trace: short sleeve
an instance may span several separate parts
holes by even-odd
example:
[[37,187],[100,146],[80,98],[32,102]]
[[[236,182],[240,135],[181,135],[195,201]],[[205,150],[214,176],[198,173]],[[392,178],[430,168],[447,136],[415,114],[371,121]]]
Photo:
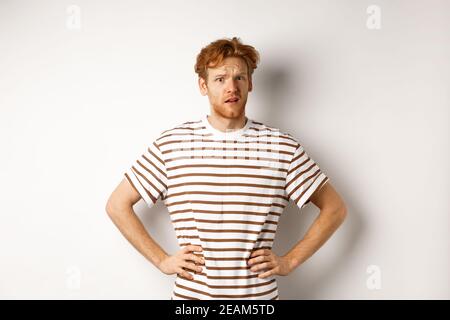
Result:
[[291,159],[287,173],[286,178],[285,190],[288,197],[291,200],[301,209],[310,202],[310,197],[315,191],[320,189],[329,179],[324,172],[322,172],[317,163],[311,158],[307,154],[303,147],[299,144],[294,153]]
[[159,198],[165,199],[167,192],[167,173],[164,159],[156,140],[154,140],[147,148],[142,155],[138,157],[130,167],[126,169],[124,174],[127,179],[134,189],[138,192],[149,208],[153,206]]

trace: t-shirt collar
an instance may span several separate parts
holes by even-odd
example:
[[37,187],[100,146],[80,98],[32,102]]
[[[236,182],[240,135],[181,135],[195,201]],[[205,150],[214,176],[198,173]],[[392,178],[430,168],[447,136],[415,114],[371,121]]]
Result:
[[249,128],[251,123],[251,119],[249,119],[246,115],[246,121],[245,125],[241,128],[237,129],[231,129],[228,131],[221,131],[213,127],[208,120],[208,114],[205,114],[202,119],[203,124],[206,128],[208,132],[212,133],[215,136],[225,138],[231,138],[240,136],[245,133],[245,131]]

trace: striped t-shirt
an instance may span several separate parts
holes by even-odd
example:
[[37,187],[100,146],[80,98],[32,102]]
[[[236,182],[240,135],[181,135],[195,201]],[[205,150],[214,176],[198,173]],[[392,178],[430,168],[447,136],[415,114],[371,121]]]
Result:
[[274,275],[261,279],[257,277],[262,271],[252,272],[247,262],[252,251],[261,248],[272,248],[280,216],[291,199],[300,209],[309,202],[310,196],[330,179],[307,154],[297,139],[289,134],[246,117],[245,127],[237,130],[224,132],[214,128],[209,122],[207,114],[200,119],[183,123],[161,133],[126,171],[124,175],[145,201],[148,207],[152,207],[158,199],[162,199],[168,210],[180,247],[190,244],[201,246],[203,251],[193,253],[205,259],[202,273],[186,269],[195,279],[189,280],[177,275],[175,281],[171,299],[279,299],[276,279]]

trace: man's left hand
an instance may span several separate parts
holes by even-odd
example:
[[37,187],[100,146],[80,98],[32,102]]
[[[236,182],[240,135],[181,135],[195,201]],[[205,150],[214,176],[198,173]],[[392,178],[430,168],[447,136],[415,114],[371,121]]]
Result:
[[276,255],[269,249],[259,249],[252,252],[247,263],[251,266],[250,270],[254,272],[259,271],[266,271],[258,275],[258,278],[265,278],[272,275],[278,275],[285,276],[289,274],[292,270],[292,261],[288,257],[284,256],[280,257]]

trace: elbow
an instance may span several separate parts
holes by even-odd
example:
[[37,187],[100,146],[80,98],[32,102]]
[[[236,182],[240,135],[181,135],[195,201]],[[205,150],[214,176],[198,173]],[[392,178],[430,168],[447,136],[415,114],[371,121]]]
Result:
[[323,210],[324,215],[334,224],[335,224],[339,225],[343,223],[347,216],[347,209],[345,205],[346,204],[339,204],[341,205],[337,206]]
[[110,216],[111,216],[113,211],[113,207],[110,200],[108,200],[105,207],[105,210],[109,217]]
[[346,218],[347,216],[347,209],[345,205],[341,205],[331,208],[321,209],[321,215],[325,218],[332,224],[338,226],[342,224]]
[[344,203],[336,210],[336,214],[338,218],[341,224],[346,218],[347,216],[347,208],[345,204]]
[[108,216],[113,220],[130,212],[133,208],[132,204],[124,203],[115,199],[110,197],[107,202],[105,208],[105,210]]
[[111,198],[109,198],[106,204],[105,209],[106,212],[109,217],[113,217],[116,214],[117,210],[117,205],[115,205]]

